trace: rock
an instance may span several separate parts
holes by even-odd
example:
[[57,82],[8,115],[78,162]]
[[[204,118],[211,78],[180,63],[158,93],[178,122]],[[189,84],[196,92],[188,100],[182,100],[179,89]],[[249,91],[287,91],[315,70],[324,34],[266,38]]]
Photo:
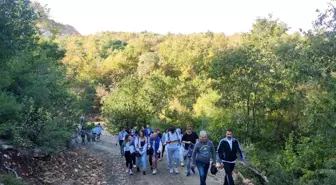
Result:
[[7,145],[3,144],[1,147],[2,150],[14,149],[15,148],[11,145]]

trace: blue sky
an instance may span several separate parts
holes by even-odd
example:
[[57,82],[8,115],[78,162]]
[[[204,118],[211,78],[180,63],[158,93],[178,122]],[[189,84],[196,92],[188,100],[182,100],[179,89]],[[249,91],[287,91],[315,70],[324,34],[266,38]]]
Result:
[[223,32],[229,35],[238,32],[245,32],[249,31],[257,17],[264,17],[272,12],[274,18],[278,18],[289,25],[292,31],[296,31],[300,28],[306,30],[311,28],[311,23],[316,17],[315,9],[325,9],[329,0],[36,0],[42,4],[47,4],[51,11],[52,18],[60,23],[73,25],[81,34],[85,35],[105,31],[141,32],[146,30],[157,33],[164,34],[169,32],[174,33],[190,33],[205,32],[209,30],[213,32]]

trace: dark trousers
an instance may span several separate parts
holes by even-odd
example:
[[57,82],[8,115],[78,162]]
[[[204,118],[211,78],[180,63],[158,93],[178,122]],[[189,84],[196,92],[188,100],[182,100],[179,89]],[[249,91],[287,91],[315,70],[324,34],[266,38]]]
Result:
[[96,140],[96,134],[94,132],[92,135],[92,141],[95,142]]
[[149,162],[151,169],[153,165],[151,164],[153,164],[152,161],[152,156],[154,155],[148,155],[149,157]]
[[165,145],[163,145],[162,151],[161,154],[162,159],[164,154],[165,149]]
[[125,151],[126,166],[128,169],[132,169],[133,165],[132,166],[132,161],[133,155],[129,152],[131,151]]
[[234,183],[232,175],[232,171],[234,170],[235,164],[236,163],[225,163],[224,161],[224,165],[225,175],[226,173],[225,178],[225,180],[224,185],[234,185]]
[[200,185],[206,185],[206,180],[209,169],[210,163],[204,163],[196,162],[196,165],[198,169],[200,178]]

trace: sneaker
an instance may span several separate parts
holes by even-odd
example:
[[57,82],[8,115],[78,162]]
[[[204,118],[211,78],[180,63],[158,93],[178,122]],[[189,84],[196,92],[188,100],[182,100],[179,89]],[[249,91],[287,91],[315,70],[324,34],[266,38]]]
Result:
[[133,164],[133,168],[136,168],[138,166],[134,165]]
[[140,172],[140,168],[138,166],[137,168],[137,172]]
[[184,163],[181,163],[181,166],[184,167]]
[[179,169],[177,168],[174,169],[174,170],[177,175],[179,173]]
[[170,172],[171,174],[174,173],[173,169],[171,168],[170,167]]
[[126,169],[126,173],[129,173],[129,169]]
[[152,174],[155,175],[156,175],[157,171],[158,170],[154,169]]
[[162,161],[162,158],[160,158],[159,161]]
[[188,173],[187,171],[186,176],[190,176],[191,175],[189,171]]
[[153,171],[153,167],[151,167],[151,171]]
[[146,175],[146,171],[143,171],[143,175]]
[[129,170],[129,175],[132,175],[132,170]]

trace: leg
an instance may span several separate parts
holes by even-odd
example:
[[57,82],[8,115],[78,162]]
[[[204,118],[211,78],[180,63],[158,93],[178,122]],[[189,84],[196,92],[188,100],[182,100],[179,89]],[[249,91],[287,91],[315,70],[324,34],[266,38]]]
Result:
[[184,147],[181,145],[179,148],[179,158],[182,166],[184,166]]
[[147,157],[146,152],[144,152],[141,157],[141,160],[143,171],[147,170],[146,169],[146,164],[147,160],[146,155]]
[[232,172],[234,168],[235,164],[233,163],[224,163],[225,176],[225,181],[224,185],[234,185],[233,177],[232,176]]
[[200,185],[206,185],[205,180],[204,176],[205,178],[205,167],[203,163],[196,163],[197,168],[198,168],[200,179]]
[[175,148],[174,155],[176,166],[177,169],[179,166],[179,161],[180,163],[179,156],[179,150],[180,152],[179,148]]
[[153,155],[149,155],[149,162],[151,169],[153,168],[153,164],[152,159]]
[[208,164],[205,164],[204,169],[204,183],[206,183],[206,181],[209,169],[210,165],[210,163],[206,163]]
[[119,140],[120,152],[121,155],[123,155],[123,146],[122,148],[123,141],[121,140]]
[[134,153],[132,156],[133,165],[136,166],[136,157]]
[[163,145],[162,152],[162,159],[165,151],[165,145]]
[[168,162],[170,169],[174,168],[173,167],[172,165],[173,161],[173,156],[174,152],[173,148],[167,148]]
[[190,174],[191,163],[191,159],[188,155],[186,158],[186,164],[187,172],[187,176],[191,175]]

